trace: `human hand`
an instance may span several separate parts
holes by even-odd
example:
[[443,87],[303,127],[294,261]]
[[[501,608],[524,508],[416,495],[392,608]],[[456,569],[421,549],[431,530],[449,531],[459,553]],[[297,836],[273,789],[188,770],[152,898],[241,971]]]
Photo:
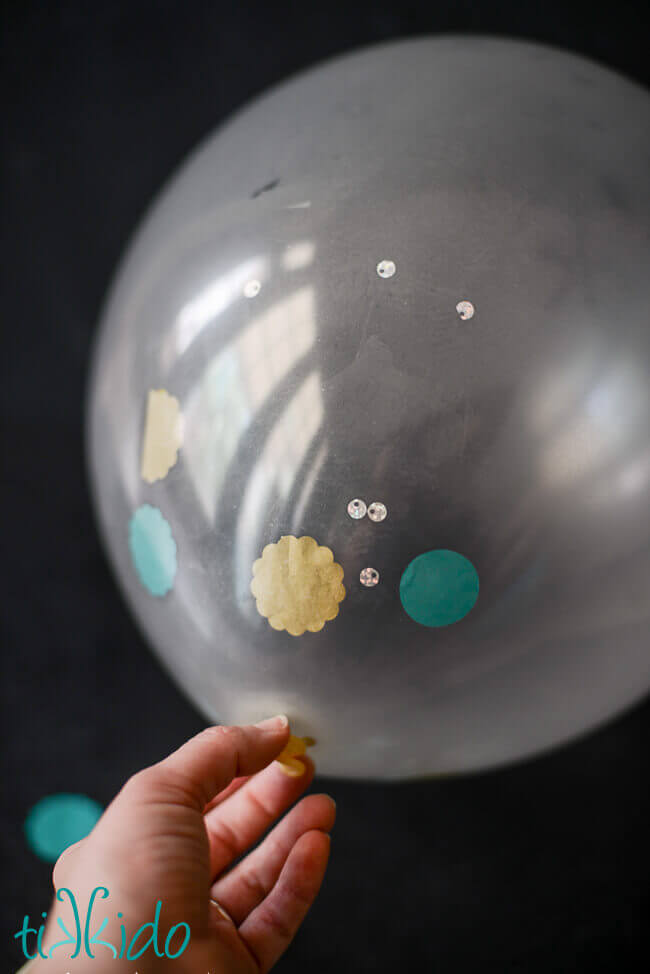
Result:
[[[211,974],[266,974],[291,942],[321,886],[329,854],[329,832],[335,820],[335,803],[327,795],[310,795],[296,804],[250,854],[232,865],[303,793],[313,777],[314,766],[308,757],[293,758],[305,766],[302,776],[288,776],[275,761],[289,741],[289,722],[281,716],[251,727],[209,727],[164,760],[130,778],[87,838],[65,851],[53,868],[54,890],[70,889],[81,904],[100,886],[108,890],[113,907],[123,918],[112,917],[101,937],[120,947],[120,923],[128,925],[129,935],[154,918],[157,902],[161,902],[159,925],[162,940],[171,926],[182,922],[190,925],[190,943],[178,959],[157,958],[151,948],[135,962],[126,955],[117,961],[105,948],[95,947],[92,965],[84,952],[69,961],[64,949],[52,955],[65,963],[66,970],[121,973],[204,972]],[[54,920],[65,913],[65,904],[55,899],[43,941],[43,954],[60,936]],[[53,966],[37,958],[29,974],[47,974]],[[110,913],[105,899],[100,907]]]

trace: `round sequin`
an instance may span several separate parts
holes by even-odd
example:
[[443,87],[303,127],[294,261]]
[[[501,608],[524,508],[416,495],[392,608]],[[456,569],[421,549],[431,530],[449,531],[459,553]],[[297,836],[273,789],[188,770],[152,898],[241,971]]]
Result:
[[356,498],[349,502],[347,509],[349,516],[354,519],[361,519],[366,515],[367,509],[366,503],[362,499]]
[[400,580],[400,600],[405,611],[416,622],[427,627],[442,627],[457,622],[469,613],[476,603],[479,592],[479,576],[472,563],[464,556],[454,551],[443,549],[438,549],[423,553],[412,560],[406,568]]
[[375,522],[381,522],[387,517],[387,508],[382,502],[372,502],[368,508],[368,515],[369,519]]
[[102,814],[102,807],[86,795],[61,793],[45,797],[32,807],[23,825],[28,844],[38,857],[49,862],[55,862],[64,850],[87,836]]
[[371,567],[365,567],[360,573],[360,583],[366,587],[373,587],[377,585],[379,581],[379,574],[377,570]]
[[456,306],[456,310],[459,316],[463,320],[467,320],[473,317],[475,310],[474,305],[470,302],[466,300],[462,300]]
[[396,272],[396,264],[391,260],[382,260],[377,265],[377,274],[383,278],[391,278]]
[[259,280],[253,279],[248,281],[245,285],[243,290],[244,296],[248,298],[252,298],[258,295],[261,289],[261,284]]
[[177,548],[169,523],[158,508],[145,504],[136,510],[129,523],[129,546],[135,569],[142,584],[153,596],[163,597],[173,586],[177,568]]

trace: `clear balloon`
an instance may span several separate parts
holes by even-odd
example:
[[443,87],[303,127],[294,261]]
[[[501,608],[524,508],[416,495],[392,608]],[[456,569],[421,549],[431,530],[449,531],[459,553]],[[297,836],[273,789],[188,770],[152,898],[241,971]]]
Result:
[[240,724],[284,711],[295,734],[315,739],[314,758],[321,773],[370,778],[401,778],[481,769],[536,753],[593,727],[638,699],[650,685],[650,333],[649,325],[650,99],[644,89],[590,62],[552,49],[490,38],[446,37],[392,43],[336,59],[283,84],[241,111],[195,152],[155,202],[128,251],[107,301],[93,365],[87,435],[96,505],[108,551],[125,596],[160,659],[208,719]]

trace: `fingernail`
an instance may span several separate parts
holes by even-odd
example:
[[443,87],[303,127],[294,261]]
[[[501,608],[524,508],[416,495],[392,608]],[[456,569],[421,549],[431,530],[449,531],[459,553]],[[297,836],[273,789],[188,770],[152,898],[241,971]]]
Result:
[[232,919],[226,910],[222,907],[220,903],[214,899],[210,898],[210,903],[212,903],[220,914],[222,918],[231,923],[233,923]]
[[270,731],[278,731],[285,728],[290,724],[287,715],[282,714],[269,718],[268,718],[256,723],[254,726],[261,730]]

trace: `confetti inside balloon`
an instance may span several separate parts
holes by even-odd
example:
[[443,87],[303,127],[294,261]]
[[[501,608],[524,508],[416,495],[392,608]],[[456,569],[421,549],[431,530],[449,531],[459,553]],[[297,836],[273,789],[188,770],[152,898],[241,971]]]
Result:
[[342,567],[334,561],[332,551],[308,536],[301,537],[285,536],[276,543],[267,545],[260,558],[254,562],[251,590],[256,599],[258,613],[267,618],[272,628],[286,631],[294,636],[302,635],[305,631],[317,632],[338,615],[340,603],[346,595],[342,581],[344,573]]
[[367,509],[366,503],[361,498],[355,498],[348,503],[347,510],[350,517],[354,520],[362,519],[366,515]]
[[166,477],[170,469],[176,464],[182,440],[182,423],[178,400],[163,389],[149,391],[147,405],[141,467],[141,476],[147,483],[151,484]]
[[129,526],[129,545],[134,566],[142,584],[153,596],[161,597],[168,593],[173,586],[177,568],[177,549],[169,523],[158,508],[145,504],[140,507],[131,518]]
[[479,576],[472,562],[460,553],[447,550],[435,550],[421,554],[411,561],[402,575],[400,583],[400,599],[405,610],[413,620],[425,626],[440,627],[459,622],[473,609],[479,595]]

